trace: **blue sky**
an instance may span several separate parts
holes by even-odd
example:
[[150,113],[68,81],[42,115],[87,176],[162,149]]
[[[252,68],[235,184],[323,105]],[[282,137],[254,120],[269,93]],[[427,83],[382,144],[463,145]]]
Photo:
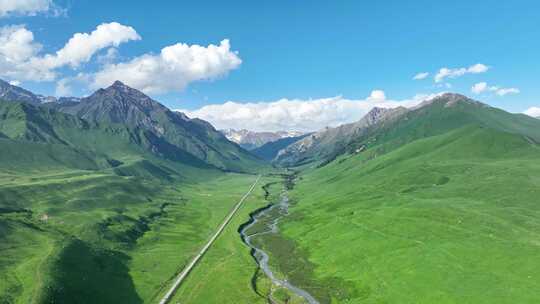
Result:
[[[126,40],[113,47],[115,56],[105,63],[104,56],[112,45],[97,49],[88,60],[79,60],[76,67],[65,63],[54,64],[54,78],[45,80],[19,80],[22,86],[41,93],[54,95],[59,79],[70,79],[68,92],[74,95],[87,94],[98,85],[109,81],[110,75],[88,86],[89,78],[73,80],[76,74],[93,75],[102,70],[104,65],[131,61],[146,55],[157,56],[164,47],[180,43],[205,47],[211,44],[218,46],[224,38],[230,41],[230,53],[208,78],[203,72],[183,80],[184,74],[177,76],[183,84],[170,84],[163,89],[153,90],[155,83],[142,87],[145,83],[138,79],[131,82],[171,108],[186,109],[193,115],[209,119],[209,110],[196,112],[206,105],[233,101],[238,104],[263,102],[270,103],[280,100],[306,102],[339,96],[348,100],[366,101],[373,90],[383,90],[387,101],[410,101],[416,94],[433,94],[444,91],[459,92],[513,112],[520,112],[535,106],[540,108],[540,87],[537,74],[540,70],[540,4],[536,1],[386,1],[159,1],[94,1],[28,0],[49,3],[47,8],[35,11],[6,11],[0,21],[2,27],[18,25],[33,33],[34,42],[43,45],[35,55],[42,57],[60,50],[75,33],[91,33],[99,24],[116,22],[135,31],[138,38],[127,36]],[[449,68],[456,77],[435,82],[434,78],[441,68]],[[469,73],[466,69],[477,64],[485,65],[488,71]],[[424,80],[412,80],[419,72],[430,72]],[[482,82],[479,94],[472,93],[471,86]],[[177,74],[165,74],[162,79],[173,82]],[[347,117],[332,123],[346,122],[354,117]],[[242,63],[234,61],[234,53]],[[159,67],[152,72],[160,74]],[[516,89],[507,92],[499,89]]]

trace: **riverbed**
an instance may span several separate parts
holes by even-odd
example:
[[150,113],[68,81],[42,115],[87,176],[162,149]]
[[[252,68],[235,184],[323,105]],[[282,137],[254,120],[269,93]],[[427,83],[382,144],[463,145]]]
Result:
[[[288,290],[292,293],[306,300],[307,303],[312,304],[320,304],[310,293],[294,285],[285,279],[281,279],[277,277],[270,268],[269,263],[270,256],[260,248],[254,245],[253,238],[266,234],[279,233],[278,222],[284,217],[288,215],[289,199],[286,192],[283,192],[279,201],[280,202],[268,206],[251,215],[250,222],[242,227],[239,232],[245,244],[252,249],[252,255],[261,269],[274,285],[286,288]],[[262,227],[258,227],[257,231],[251,234],[248,234],[249,229],[262,222]],[[270,216],[270,221],[265,217]],[[262,221],[263,217],[267,220]]]

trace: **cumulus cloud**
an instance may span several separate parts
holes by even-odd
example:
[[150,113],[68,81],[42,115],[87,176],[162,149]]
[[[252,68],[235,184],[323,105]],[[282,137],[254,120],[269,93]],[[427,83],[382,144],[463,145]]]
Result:
[[50,10],[56,9],[56,7],[52,1],[53,0],[0,0],[0,17],[3,17],[11,15],[27,15],[32,16],[38,13],[42,12],[46,12]]
[[96,88],[109,86],[117,79],[146,93],[162,93],[172,91],[181,91],[191,82],[203,80],[212,80],[224,76],[230,71],[239,67],[242,62],[237,52],[231,51],[229,39],[225,39],[218,45],[211,44],[207,46],[193,45],[179,43],[163,48],[159,54],[145,54],[126,62],[106,65],[103,69],[92,75],[92,86]]
[[520,90],[516,88],[500,88],[495,91],[497,95],[502,96],[504,96],[508,94],[516,94],[520,93]]
[[520,93],[520,90],[516,88],[502,88],[498,86],[490,86],[485,82],[475,83],[471,88],[471,92],[475,94],[480,94],[484,92],[492,92],[500,96],[504,96],[508,94],[516,94]]
[[190,82],[205,80],[213,80],[226,75],[230,71],[239,67],[242,62],[237,52],[231,50],[229,39],[222,40],[219,45],[211,44],[207,46],[191,45],[180,43],[164,47],[159,54],[144,54],[125,62],[115,63],[118,57],[118,46],[129,41],[140,40],[141,38],[134,28],[115,22],[99,24],[91,33],[75,33],[61,49],[53,53],[42,54],[42,45],[35,42],[33,33],[21,25],[0,27],[0,77],[28,81],[51,81],[59,78],[59,69],[67,67],[76,70],[96,56],[100,67],[96,73],[80,73],[76,77],[64,76],[57,86],[57,94],[70,92],[71,82],[84,83],[92,88],[106,87],[118,80],[147,93],[163,93],[183,90]]
[[523,112],[525,114],[534,117],[540,117],[540,107],[531,107],[529,108]]
[[53,74],[45,68],[41,66],[33,66],[28,62],[35,57],[42,48],[41,44],[34,42],[34,34],[21,25],[14,25],[12,26],[5,26],[0,28],[0,76],[12,79],[30,80],[39,79],[53,79]]
[[346,123],[357,121],[371,109],[376,106],[389,108],[399,106],[412,107],[427,99],[434,97],[438,94],[428,95],[417,95],[412,98],[404,100],[395,100],[387,99],[384,91],[374,90],[367,98],[355,100],[340,96],[310,100],[294,99],[282,99],[270,102],[254,102],[242,103],[231,101],[221,104],[206,105],[199,109],[192,111],[179,109],[190,117],[197,117],[209,121],[219,129],[230,128],[240,129],[245,128],[256,131],[277,131],[282,130],[315,131],[328,126],[334,127]]
[[76,33],[63,47],[55,53],[42,55],[39,54],[42,48],[41,44],[35,42],[33,33],[21,25],[11,26],[7,26],[0,28],[0,76],[12,79],[39,81],[50,81],[56,78],[56,69],[66,66],[76,68],[82,63],[88,62],[97,52],[105,48],[111,47],[115,47],[122,43],[132,40],[137,40],[141,38],[132,27],[122,25],[116,22],[100,24],[95,30],[90,33]]
[[133,40],[140,40],[141,38],[138,34],[132,27],[115,22],[99,24],[96,29],[90,33],[76,33],[69,40],[62,49],[58,50],[55,54],[48,54],[41,58],[34,58],[34,64],[41,64],[46,66],[47,68],[52,69],[67,65],[74,67],[78,67],[81,63],[88,62],[93,55],[100,50],[113,46],[116,47],[123,43]]
[[489,66],[479,63],[469,67],[455,68],[447,68],[445,67],[440,69],[434,78],[435,82],[442,82],[446,78],[456,78],[462,76],[466,74],[475,74],[484,73],[489,70]]
[[368,98],[368,100],[373,101],[382,101],[386,100],[386,96],[384,91],[382,90],[373,90]]
[[487,90],[488,87],[486,82],[479,82],[481,83],[477,83],[472,86],[471,91],[476,94],[479,94]]
[[413,78],[413,80],[421,80],[426,79],[429,75],[431,73],[427,72],[423,72],[416,74]]

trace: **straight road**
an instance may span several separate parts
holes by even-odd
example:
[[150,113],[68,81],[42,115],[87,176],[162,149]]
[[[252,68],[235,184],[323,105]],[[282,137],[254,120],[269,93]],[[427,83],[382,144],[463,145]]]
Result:
[[162,299],[160,300],[159,304],[165,304],[169,302],[177,289],[190,272],[217,238],[225,228],[242,205],[245,200],[253,190],[260,179],[262,175],[258,175],[255,181],[229,214],[224,221],[210,239],[205,245],[191,261],[182,271],[178,276],[172,286]]

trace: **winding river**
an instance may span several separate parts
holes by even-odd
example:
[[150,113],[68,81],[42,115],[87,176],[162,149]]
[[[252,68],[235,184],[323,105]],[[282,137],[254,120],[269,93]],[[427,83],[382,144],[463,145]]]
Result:
[[[260,236],[265,234],[278,233],[278,223],[281,218],[288,215],[289,200],[285,191],[282,195],[279,203],[271,205],[258,211],[251,215],[251,218],[247,225],[244,225],[239,232],[244,243],[252,249],[252,254],[259,266],[274,285],[283,287],[300,297],[304,298],[309,304],[320,304],[310,293],[294,285],[286,280],[278,279],[269,267],[269,255],[264,251],[253,244],[252,239],[257,236]],[[249,229],[260,222],[260,223],[264,223],[262,229],[252,234],[248,234]],[[270,220],[263,220],[264,218],[270,216]]]

